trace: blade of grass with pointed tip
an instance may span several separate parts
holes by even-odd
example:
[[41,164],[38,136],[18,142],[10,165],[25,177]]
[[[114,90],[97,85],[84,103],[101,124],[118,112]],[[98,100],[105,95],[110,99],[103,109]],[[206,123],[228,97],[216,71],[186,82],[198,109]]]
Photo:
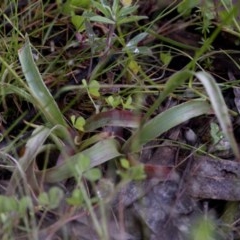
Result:
[[21,183],[21,172],[25,173],[29,166],[31,165],[35,158],[37,154],[39,149],[43,144],[51,133],[49,129],[42,126],[39,126],[34,130],[25,147],[25,151],[23,156],[20,158],[18,162],[19,168],[17,166],[13,173],[11,177],[10,181],[8,185],[7,191],[6,191],[8,195],[10,195],[14,193],[17,186],[20,181]]
[[19,58],[23,72],[29,87],[32,95],[37,100],[38,106],[40,110],[48,121],[52,124],[54,125],[58,124],[66,126],[67,125],[64,119],[62,114],[59,109],[54,99],[46,86],[34,61],[30,45],[30,42],[28,37],[26,37],[26,42],[22,48],[18,51]]
[[112,111],[102,112],[93,116],[86,120],[86,125],[85,123],[84,130],[87,131],[92,131],[98,128],[108,126],[116,126],[125,127],[138,128],[140,123],[141,119],[139,115],[133,112],[125,110],[110,110]]
[[222,94],[220,89],[212,75],[206,72],[198,72],[194,74],[201,82],[205,88],[213,108],[221,127],[224,134],[228,140],[236,157],[239,162],[240,160],[240,155],[238,147],[233,133],[233,129],[232,125],[231,120],[228,113],[228,108],[225,102]]
[[138,130],[135,134],[130,137],[123,147],[123,152],[134,152],[139,151],[142,146],[151,140],[152,140],[159,136],[163,133],[176,126],[192,118],[205,114],[209,114],[211,110],[211,106],[207,101],[201,100],[191,100],[193,101],[186,102],[171,108],[159,114],[155,117],[142,126],[142,128]]
[[19,87],[12,84],[6,83],[2,83],[4,84],[0,84],[0,88],[2,89],[2,92],[0,92],[0,95],[4,97],[10,94],[15,94],[21,97],[27,101],[31,102],[32,104],[35,103],[30,100],[32,100],[30,94],[24,89]]
[[122,155],[118,152],[119,146],[118,142],[114,139],[110,138],[110,139],[103,140],[97,143],[91,147],[81,152],[76,154],[68,159],[67,160],[67,161],[60,165],[43,171],[37,171],[35,172],[37,179],[44,179],[44,182],[55,183],[74,176],[73,167],[78,162],[79,158],[80,155],[84,155],[90,158],[91,162],[89,168],[89,169]]
[[[31,172],[34,174],[34,170],[28,168],[34,167],[33,163],[40,149],[43,145],[49,136],[51,136],[52,140],[56,143],[57,141],[61,141],[55,146],[58,146],[61,151],[64,151],[62,144],[62,141],[57,138],[55,134],[59,132],[60,131],[61,132],[63,137],[68,140],[68,142],[68,144],[71,144],[71,140],[69,140],[68,139],[69,135],[66,128],[65,127],[60,125],[56,125],[50,129],[46,127],[42,126],[37,126],[35,130],[33,131],[32,135],[28,140],[26,144],[25,149],[23,156],[19,158],[17,166],[12,175],[7,189],[7,194],[13,194],[18,184],[22,179],[21,174],[23,173],[25,174]],[[30,176],[28,179],[28,183],[32,188],[37,190],[38,183],[36,180],[35,176]],[[73,148],[73,143],[72,146],[70,145],[69,146]]]

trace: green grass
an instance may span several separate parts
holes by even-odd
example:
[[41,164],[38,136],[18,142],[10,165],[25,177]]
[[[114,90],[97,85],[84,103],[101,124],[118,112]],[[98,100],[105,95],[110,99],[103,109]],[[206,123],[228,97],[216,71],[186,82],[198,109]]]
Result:
[[[225,102],[223,91],[237,85],[239,81],[228,83],[221,75],[212,71],[214,56],[220,53],[226,56],[235,68],[240,68],[231,51],[214,49],[214,42],[224,28],[234,36],[239,37],[240,31],[235,8],[221,0],[221,9],[209,13],[204,5],[191,5],[189,1],[182,1],[167,8],[156,11],[154,19],[146,14],[136,2],[124,7],[120,1],[89,1],[76,3],[56,1],[39,1],[29,2],[4,0],[0,6],[1,15],[0,30],[0,124],[1,137],[0,148],[0,173],[3,184],[0,197],[0,239],[52,239],[59,233],[63,239],[71,239],[70,225],[73,220],[89,215],[92,222],[91,227],[99,239],[110,239],[107,213],[109,203],[122,186],[132,180],[140,181],[148,175],[147,169],[140,160],[142,151],[150,143],[161,138],[170,130],[183,124],[187,121],[202,115],[216,117],[223,134],[229,142],[236,159],[240,160],[239,152],[233,132],[231,117],[238,115],[235,109],[230,109]],[[169,29],[176,24],[175,19],[179,19],[202,36],[198,44],[193,46],[165,35],[164,29]],[[199,229],[194,224],[193,233],[196,240],[201,238],[201,228],[205,228],[203,219]],[[180,67],[172,64],[178,57],[187,59],[187,63]],[[176,16],[162,27],[160,23],[173,12]],[[171,144],[176,145],[183,149],[193,147],[173,140]],[[195,152],[199,154],[212,154],[197,146]],[[206,227],[204,236],[213,236],[213,230]],[[198,8],[198,15],[191,16],[190,12],[193,7]],[[166,179],[169,175],[159,168],[161,178]],[[207,7],[212,6],[212,1],[206,1]],[[168,108],[167,104],[171,101],[175,104]],[[218,12],[219,16],[218,23],[214,22]],[[211,140],[202,145],[210,146]],[[216,81],[220,77],[223,83]],[[8,10],[11,2],[12,10]]]

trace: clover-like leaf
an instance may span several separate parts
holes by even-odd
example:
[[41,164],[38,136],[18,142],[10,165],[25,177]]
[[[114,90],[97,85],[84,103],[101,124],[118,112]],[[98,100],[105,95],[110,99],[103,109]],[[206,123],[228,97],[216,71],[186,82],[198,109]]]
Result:
[[95,97],[99,97],[100,95],[99,91],[100,87],[100,85],[98,81],[94,80],[92,80],[89,85],[88,88],[89,88],[89,92],[91,95]]

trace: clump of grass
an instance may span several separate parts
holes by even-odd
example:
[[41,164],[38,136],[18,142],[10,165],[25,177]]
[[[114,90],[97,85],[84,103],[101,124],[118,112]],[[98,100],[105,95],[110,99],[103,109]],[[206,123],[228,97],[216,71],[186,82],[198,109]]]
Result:
[[[200,8],[203,19],[199,23],[203,28],[203,37],[202,46],[197,49],[173,41],[152,30],[158,20],[171,13],[172,9],[163,10],[157,19],[149,21],[147,16],[138,16],[138,5],[130,1],[66,1],[63,5],[61,1],[51,3],[47,1],[38,1],[22,5],[13,1],[10,13],[6,10],[9,2],[2,3],[3,22],[0,27],[3,29],[1,55],[1,110],[4,116],[2,127],[1,152],[1,169],[8,172],[4,178],[8,185],[0,197],[0,223],[4,230],[1,234],[4,239],[13,239],[18,235],[25,239],[52,238],[57,234],[61,234],[67,238],[72,234],[68,231],[60,233],[61,228],[73,220],[90,214],[93,232],[101,239],[110,239],[107,215],[108,205],[120,187],[128,181],[145,179],[148,168],[139,161],[142,149],[151,141],[173,128],[195,117],[202,115],[215,114],[223,131],[231,146],[237,160],[240,158],[229,115],[221,90],[212,75],[205,72],[201,65],[202,55],[211,50],[212,43],[226,22],[234,16],[234,10],[227,9],[228,14],[212,34],[208,35],[211,21]],[[189,61],[184,68],[176,71],[170,68],[175,55],[186,55]],[[159,113],[158,108],[170,97],[177,99],[177,105]],[[176,175],[169,174],[173,168],[157,168],[163,180],[173,177],[176,181]],[[182,94],[186,89],[194,92],[194,99],[185,100]],[[188,1],[183,1],[173,7],[179,11],[178,19],[184,15],[182,6]],[[184,53],[184,49],[196,50],[195,55],[191,53]],[[111,169],[109,178],[104,171],[106,166]],[[8,108],[14,112],[14,119],[7,113]],[[162,41],[154,46],[154,37]],[[16,222],[9,221],[12,215],[16,216]],[[151,66],[148,62],[155,63],[160,66]],[[199,7],[197,3],[187,8]],[[39,27],[32,28],[32,21]],[[203,87],[196,84],[199,79]],[[197,227],[194,235],[199,235]],[[72,184],[67,183],[72,179]]]

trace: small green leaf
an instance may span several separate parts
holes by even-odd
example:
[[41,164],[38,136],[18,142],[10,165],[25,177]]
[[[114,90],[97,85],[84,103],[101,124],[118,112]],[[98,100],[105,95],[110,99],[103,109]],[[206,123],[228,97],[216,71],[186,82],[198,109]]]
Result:
[[84,21],[85,23],[85,17],[78,15],[74,15],[71,17],[71,21],[72,23],[75,27],[78,32],[81,32],[85,30],[85,26]]
[[127,99],[125,103],[121,98],[121,101],[124,109],[135,109],[135,108],[132,104],[132,97],[130,96],[129,95]]
[[216,225],[214,221],[209,217],[202,217],[198,219],[193,226],[191,232],[192,238],[190,239],[199,240],[204,240],[202,239],[209,240],[216,239],[215,233],[216,227]]
[[160,58],[164,65],[169,65],[170,61],[171,63],[172,57],[169,51],[168,53],[161,52],[160,54]]
[[84,131],[84,125],[86,124],[86,120],[82,117],[81,116],[76,119],[76,116],[72,115],[71,118],[70,117],[72,123],[74,127],[80,131],[84,132],[82,131]]
[[75,164],[73,165],[71,162],[72,170],[75,176],[77,176],[77,177],[82,175],[83,173],[83,172],[87,171],[90,167],[90,158],[82,154],[81,153],[78,157],[78,158]]
[[115,108],[114,104],[114,100],[113,96],[110,96],[105,99],[107,103],[111,106]]
[[101,23],[110,24],[114,25],[116,23],[114,21],[108,18],[96,15],[97,16],[94,16],[90,17],[90,21],[101,22]]
[[17,202],[15,198],[6,196],[0,195],[0,213],[7,213],[11,212],[16,211],[18,210],[18,206]]
[[84,118],[82,117],[78,117],[76,121],[74,127],[75,125],[75,128],[79,130],[84,131],[84,126],[86,122]]
[[97,9],[106,17],[111,17],[112,14],[111,9],[108,5],[107,3],[100,3],[96,1],[92,1],[93,6]]
[[101,170],[97,168],[93,168],[91,169],[90,169],[83,174],[86,179],[92,182],[94,182],[100,179],[101,179],[102,175],[101,171],[99,171]]
[[129,169],[130,165],[129,161],[125,158],[121,158],[120,161],[121,166],[125,169]]
[[113,0],[112,7],[112,15],[115,15],[116,16],[119,10],[120,5],[119,4],[119,0]]
[[88,87],[87,81],[84,79],[82,81],[83,86],[86,88]]
[[144,32],[142,33],[141,33],[132,38],[127,44],[126,46],[128,47],[137,46],[139,43],[140,42],[149,34],[145,32]]
[[54,209],[58,207],[60,203],[63,198],[64,195],[63,190],[58,187],[52,187],[49,191],[48,195],[49,197],[49,204],[48,208],[50,209]]
[[67,15],[71,15],[73,12],[73,8],[71,6],[70,1],[67,1],[63,4],[62,9],[63,14]]
[[121,177],[122,179],[127,181],[138,180],[142,180],[146,178],[146,176],[143,164],[139,164],[141,165],[134,166],[129,168],[125,171],[118,171],[118,173]]
[[142,180],[146,178],[146,174],[144,169],[144,165],[142,164],[139,165],[131,167],[128,171],[128,174],[132,180]]
[[70,0],[70,3],[73,8],[75,8],[88,9],[91,5],[91,1],[89,0]]
[[213,144],[215,144],[219,143],[219,142],[223,137],[224,136],[222,132],[220,130],[219,126],[215,123],[211,122],[210,126],[210,130],[211,136],[213,140]]
[[38,197],[39,204],[43,206],[48,206],[49,204],[49,198],[47,193],[46,192],[42,192]]
[[143,16],[132,16],[124,18],[121,19],[117,22],[118,24],[119,25],[132,22],[136,22],[143,19],[147,19],[149,17]]
[[99,91],[100,87],[100,84],[97,82],[99,81],[93,80],[88,84],[86,80],[84,78],[82,81],[83,86],[87,89],[87,90],[89,94],[95,97],[99,97],[100,95]]
[[66,199],[66,200],[69,205],[78,206],[82,206],[84,201],[83,195],[81,190],[79,189],[74,189],[73,193],[72,191],[72,196]]
[[72,125],[74,125],[76,121],[76,116],[74,115],[73,114],[70,118]]
[[133,13],[137,10],[137,6],[135,5],[127,7],[123,7],[119,10],[118,15],[122,18]]
[[179,13],[185,16],[189,16],[191,12],[192,8],[196,7],[196,5],[197,7],[200,1],[198,0],[184,0],[183,2],[182,0],[180,4],[179,4],[177,9]]
[[106,102],[111,106],[114,108],[118,107],[121,103],[121,97],[120,96],[116,96],[112,97],[114,96],[108,96],[110,97],[106,98]]
[[135,60],[131,60],[130,62],[129,60],[128,67],[131,71],[132,73],[136,75],[140,71],[141,67],[140,66]]
[[132,5],[132,0],[121,0],[121,4],[122,3],[124,7],[128,7]]
[[92,96],[97,97],[101,96],[100,95],[99,91],[100,87],[100,85],[98,81],[94,80],[92,80],[89,85],[88,88],[89,86],[89,92]]
[[25,215],[27,211],[33,207],[33,204],[31,198],[27,196],[24,196],[26,197],[21,198],[18,205],[18,209],[19,213]]
[[39,204],[45,207],[46,208],[50,209],[54,209],[58,207],[63,197],[63,192],[60,188],[56,187],[52,187],[49,191],[48,193],[44,192],[40,193],[40,195],[38,197]]

